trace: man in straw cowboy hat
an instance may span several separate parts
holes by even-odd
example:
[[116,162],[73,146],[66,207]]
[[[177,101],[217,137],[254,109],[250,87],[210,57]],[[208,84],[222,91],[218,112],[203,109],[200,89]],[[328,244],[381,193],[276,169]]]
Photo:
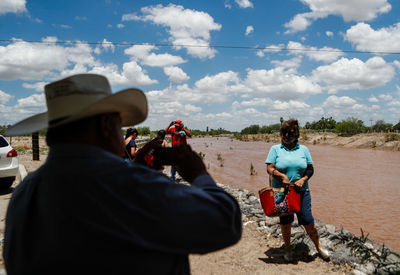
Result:
[[16,188],[10,201],[7,213],[4,246],[4,258],[8,274],[152,274],[190,274],[188,253],[207,253],[236,243],[241,237],[241,216],[240,209],[235,199],[218,187],[208,173],[200,157],[187,146],[179,146],[178,151],[177,168],[181,175],[191,186],[177,185],[164,175],[152,169],[137,163],[128,163],[123,160],[124,144],[121,127],[140,123],[145,120],[148,111],[146,98],[142,90],[128,89],[113,94],[105,77],[92,74],[79,74],[45,85],[45,92],[48,111],[23,120],[7,130],[8,135],[26,134],[48,128],[46,139],[50,149],[46,163],[28,176]]

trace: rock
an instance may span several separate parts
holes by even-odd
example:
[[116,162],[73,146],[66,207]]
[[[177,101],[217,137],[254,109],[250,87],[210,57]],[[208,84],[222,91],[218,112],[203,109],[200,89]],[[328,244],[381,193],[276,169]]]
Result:
[[331,234],[334,234],[336,230],[336,227],[335,226],[330,224],[326,224],[326,231]]

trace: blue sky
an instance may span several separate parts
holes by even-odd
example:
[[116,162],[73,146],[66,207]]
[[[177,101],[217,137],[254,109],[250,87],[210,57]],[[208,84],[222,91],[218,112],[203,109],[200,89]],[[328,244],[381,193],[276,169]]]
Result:
[[171,120],[182,119],[190,129],[221,128],[239,130],[252,124],[267,125],[279,122],[279,118],[297,118],[302,125],[324,117],[332,117],[339,121],[348,117],[357,117],[369,125],[380,119],[394,124],[400,121],[400,1],[390,0],[225,0],[181,1],[75,0],[65,1],[35,0],[0,0],[0,124],[11,124],[29,116],[46,110],[43,86],[47,83],[78,73],[98,73],[107,76],[115,92],[128,87],[138,87],[146,93],[149,103],[149,118],[139,126],[148,126],[154,130],[166,127]]

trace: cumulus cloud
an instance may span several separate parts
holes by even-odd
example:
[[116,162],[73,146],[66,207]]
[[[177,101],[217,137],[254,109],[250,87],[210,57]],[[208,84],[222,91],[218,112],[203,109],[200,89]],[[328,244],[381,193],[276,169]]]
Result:
[[0,45],[0,80],[14,80],[18,79],[29,80],[34,80],[41,79],[48,75],[54,71],[61,71],[72,63],[78,63],[84,65],[95,65],[95,61],[91,54],[93,50],[86,44],[79,44],[69,47],[62,47],[49,42],[55,42],[57,39],[53,37],[50,37],[42,40],[50,44],[43,44],[31,43],[15,39],[14,42],[4,47]]
[[338,90],[346,90],[355,89],[364,90],[379,87],[384,85],[391,81],[395,73],[393,66],[380,57],[373,57],[364,62],[356,58],[351,59],[343,58],[329,65],[321,66],[315,69],[312,74],[314,80],[320,83],[324,83],[326,89],[328,89],[332,94]]
[[0,91],[0,104],[4,104],[6,103],[13,98],[15,97],[11,95],[6,93],[1,90]]
[[149,101],[162,102],[174,102],[179,98],[179,102],[187,104],[196,104],[200,103],[213,104],[224,103],[236,94],[240,80],[236,72],[228,71],[226,72],[222,72],[215,75],[208,75],[196,81],[192,87],[186,84],[175,86],[171,86],[162,90],[154,90],[147,93]]
[[335,36],[334,35],[332,31],[327,31],[325,32],[326,36],[331,37]]
[[[37,80],[49,78],[51,79],[68,76],[72,74],[89,72],[103,74],[109,77],[111,83],[121,85],[149,85],[157,83],[159,81],[151,79],[136,61],[132,60],[123,64],[121,69],[115,64],[104,64],[93,57],[94,50],[87,44],[83,43],[72,44],[65,47],[53,44],[57,41],[57,37],[48,37],[43,39],[44,44],[32,43],[14,39],[14,42],[4,47],[0,46],[0,80],[14,80],[18,79],[27,80]],[[102,45],[103,49],[113,50],[115,47],[104,38]]]
[[155,6],[143,7],[141,11],[143,15],[139,16],[135,14],[125,14],[122,18],[123,21],[138,20],[149,22],[166,27],[170,37],[169,39],[175,47],[177,49],[186,48],[188,54],[203,59],[212,58],[215,56],[216,50],[209,47],[210,35],[210,31],[221,30],[221,25],[214,22],[214,20],[208,13],[189,9],[184,9],[184,7],[179,5],[170,4],[164,7],[164,6],[160,4]]
[[293,100],[301,98],[306,98],[312,95],[321,93],[321,87],[316,83],[304,76],[298,75],[289,70],[285,70],[284,68],[276,68],[269,70],[258,70],[248,69],[247,77],[244,81],[244,85],[250,89],[250,94],[258,96],[270,96],[282,100]]
[[132,60],[139,61],[144,65],[155,67],[159,67],[172,66],[180,64],[187,62],[183,58],[179,56],[175,56],[167,53],[161,54],[155,54],[150,51],[158,49],[154,46],[150,45],[134,45],[123,52],[130,56]]
[[271,64],[273,64],[277,67],[279,67],[287,69],[296,69],[301,65],[302,59],[301,57],[293,57],[295,58],[284,60],[273,60],[272,59]]
[[100,47],[98,46],[96,47],[94,51],[96,54],[100,54],[101,53],[101,49],[102,49],[107,52],[107,51],[111,51],[113,54],[115,50],[115,47],[113,43],[104,38],[102,42]]
[[102,74],[107,76],[109,80],[112,85],[149,85],[158,83],[158,81],[151,79],[141,67],[134,61],[130,61],[123,64],[121,72],[116,64],[109,64],[97,66],[93,67],[89,72],[90,73]]
[[370,25],[365,23],[359,23],[353,26],[346,31],[345,38],[347,40],[354,45],[356,49],[361,51],[388,52],[400,52],[400,22],[389,27],[376,30],[372,29]]
[[391,5],[385,0],[370,0],[366,1],[362,0],[349,0],[345,1],[341,0],[302,0],[301,2],[309,7],[312,12],[308,12],[295,15],[293,19],[284,25],[289,30],[285,33],[292,33],[305,30],[309,26],[316,20],[321,18],[325,18],[331,15],[341,16],[346,22],[353,21],[366,21],[375,19],[378,15],[389,12],[391,9]]
[[305,55],[312,60],[326,62],[331,62],[337,60],[339,57],[344,55],[344,54],[341,50],[325,46],[321,48],[306,46],[305,46],[300,43],[292,41],[291,40],[288,44],[287,48],[290,49],[290,53],[292,54],[301,55]]
[[371,95],[368,99],[368,101],[372,103],[376,103],[380,101],[373,95]]
[[44,91],[44,86],[48,83],[46,82],[37,82],[35,83],[23,83],[22,85],[23,87],[28,89],[32,89],[36,91]]
[[393,99],[392,95],[388,94],[383,94],[379,95],[379,98],[385,101],[389,101]]
[[330,96],[324,101],[322,105],[323,107],[336,108],[346,108],[350,106],[351,108],[355,103],[356,105],[356,100],[353,99],[347,96],[338,97],[338,96],[333,95],[331,96]]
[[8,13],[20,13],[27,12],[26,5],[26,0],[4,0],[0,1],[0,15]]
[[178,83],[183,82],[189,80],[189,77],[181,68],[173,66],[169,66],[171,67],[164,67],[164,73],[168,76],[170,81],[173,82]]
[[324,47],[320,48],[309,46],[304,45],[298,42],[289,41],[286,47],[284,44],[274,45],[267,45],[265,49],[261,51],[261,50],[256,53],[259,57],[264,57],[265,53],[272,52],[282,51],[282,49],[288,50],[288,54],[300,56],[307,56],[309,59],[322,62],[331,62],[336,60],[345,54],[339,49],[324,46]]
[[254,31],[254,27],[250,25],[246,27],[245,36],[246,34],[246,36],[250,34]]
[[235,0],[235,1],[241,9],[242,8],[253,8],[253,3],[249,0]]

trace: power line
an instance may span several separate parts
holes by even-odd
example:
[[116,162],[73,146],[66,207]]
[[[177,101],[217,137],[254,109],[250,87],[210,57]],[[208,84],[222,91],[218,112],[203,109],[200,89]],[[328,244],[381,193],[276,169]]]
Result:
[[0,43],[28,43],[43,44],[66,45],[104,45],[125,46],[123,47],[132,46],[144,46],[167,47],[173,47],[196,48],[205,48],[228,49],[239,49],[252,50],[275,51],[286,51],[309,52],[320,52],[343,53],[375,54],[390,55],[395,55],[400,54],[400,52],[382,51],[369,51],[329,49],[300,48],[274,47],[245,46],[219,45],[199,45],[181,44],[177,45],[173,44],[162,44],[156,43],[152,44],[148,43],[121,42],[93,42],[71,41],[46,41],[24,40],[12,40],[0,39]]

